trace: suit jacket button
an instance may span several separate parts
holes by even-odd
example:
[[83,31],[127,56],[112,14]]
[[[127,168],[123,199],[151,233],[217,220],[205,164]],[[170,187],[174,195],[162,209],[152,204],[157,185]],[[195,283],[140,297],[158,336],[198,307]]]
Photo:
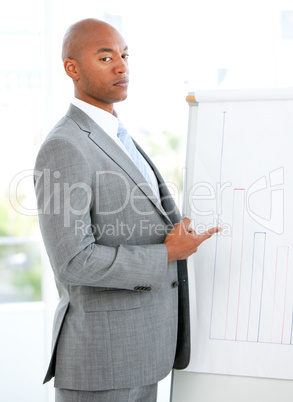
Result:
[[172,286],[173,288],[177,288],[179,285],[179,281],[177,281],[173,283]]
[[152,289],[151,286],[137,286],[133,288],[135,289],[133,290],[138,291],[150,291]]

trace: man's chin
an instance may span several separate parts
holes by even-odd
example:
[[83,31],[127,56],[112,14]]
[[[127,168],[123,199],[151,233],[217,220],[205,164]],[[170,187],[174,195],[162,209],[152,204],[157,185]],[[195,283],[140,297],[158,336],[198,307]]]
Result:
[[121,102],[127,99],[128,94],[126,94],[128,93],[124,94],[118,97],[117,95],[116,99],[112,102],[115,103]]

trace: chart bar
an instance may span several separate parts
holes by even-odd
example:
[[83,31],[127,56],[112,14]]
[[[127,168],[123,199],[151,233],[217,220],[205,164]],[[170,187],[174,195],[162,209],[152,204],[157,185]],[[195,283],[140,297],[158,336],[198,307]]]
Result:
[[250,297],[249,310],[247,331],[247,335],[246,340],[249,341],[259,342],[259,338],[261,321],[263,288],[264,276],[265,253],[266,243],[266,232],[255,232],[253,240],[253,248],[252,265],[251,282]]
[[237,337],[239,313],[240,298],[241,294],[241,278],[243,258],[244,228],[245,197],[245,189],[241,188],[235,188],[233,195],[232,220],[232,228],[230,252],[229,264],[228,287],[225,330],[225,339],[235,340]]
[[283,343],[284,339],[284,331],[286,308],[287,287],[288,277],[288,269],[289,251],[289,247],[285,246],[278,246],[276,250],[275,275],[274,283],[273,306],[272,318],[271,333],[271,343]]

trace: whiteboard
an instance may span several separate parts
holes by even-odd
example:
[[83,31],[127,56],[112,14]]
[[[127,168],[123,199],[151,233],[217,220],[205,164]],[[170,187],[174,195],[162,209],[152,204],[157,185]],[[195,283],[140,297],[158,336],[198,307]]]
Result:
[[[293,89],[268,90],[219,91],[206,91],[195,93],[196,103],[190,103],[184,212],[192,217],[194,230],[201,232],[212,226],[221,225],[224,231],[201,246],[197,253],[189,259],[190,302],[191,306],[191,361],[186,371],[190,373],[206,373],[293,380],[293,374],[293,254],[293,238],[291,227],[293,220],[293,160],[292,156],[293,142]],[[183,372],[174,376],[173,388],[180,387],[181,381],[175,380],[187,373]]]

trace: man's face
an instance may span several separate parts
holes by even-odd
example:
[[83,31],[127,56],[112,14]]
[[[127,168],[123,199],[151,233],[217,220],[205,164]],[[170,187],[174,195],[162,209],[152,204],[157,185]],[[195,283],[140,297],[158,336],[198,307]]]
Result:
[[93,29],[90,36],[88,35],[80,52],[80,57],[78,61],[79,71],[79,78],[76,83],[76,96],[80,99],[112,113],[113,109],[113,103],[119,102],[127,98],[128,78],[129,71],[128,68],[128,53],[126,44],[120,34],[110,26],[104,26],[97,29]]

